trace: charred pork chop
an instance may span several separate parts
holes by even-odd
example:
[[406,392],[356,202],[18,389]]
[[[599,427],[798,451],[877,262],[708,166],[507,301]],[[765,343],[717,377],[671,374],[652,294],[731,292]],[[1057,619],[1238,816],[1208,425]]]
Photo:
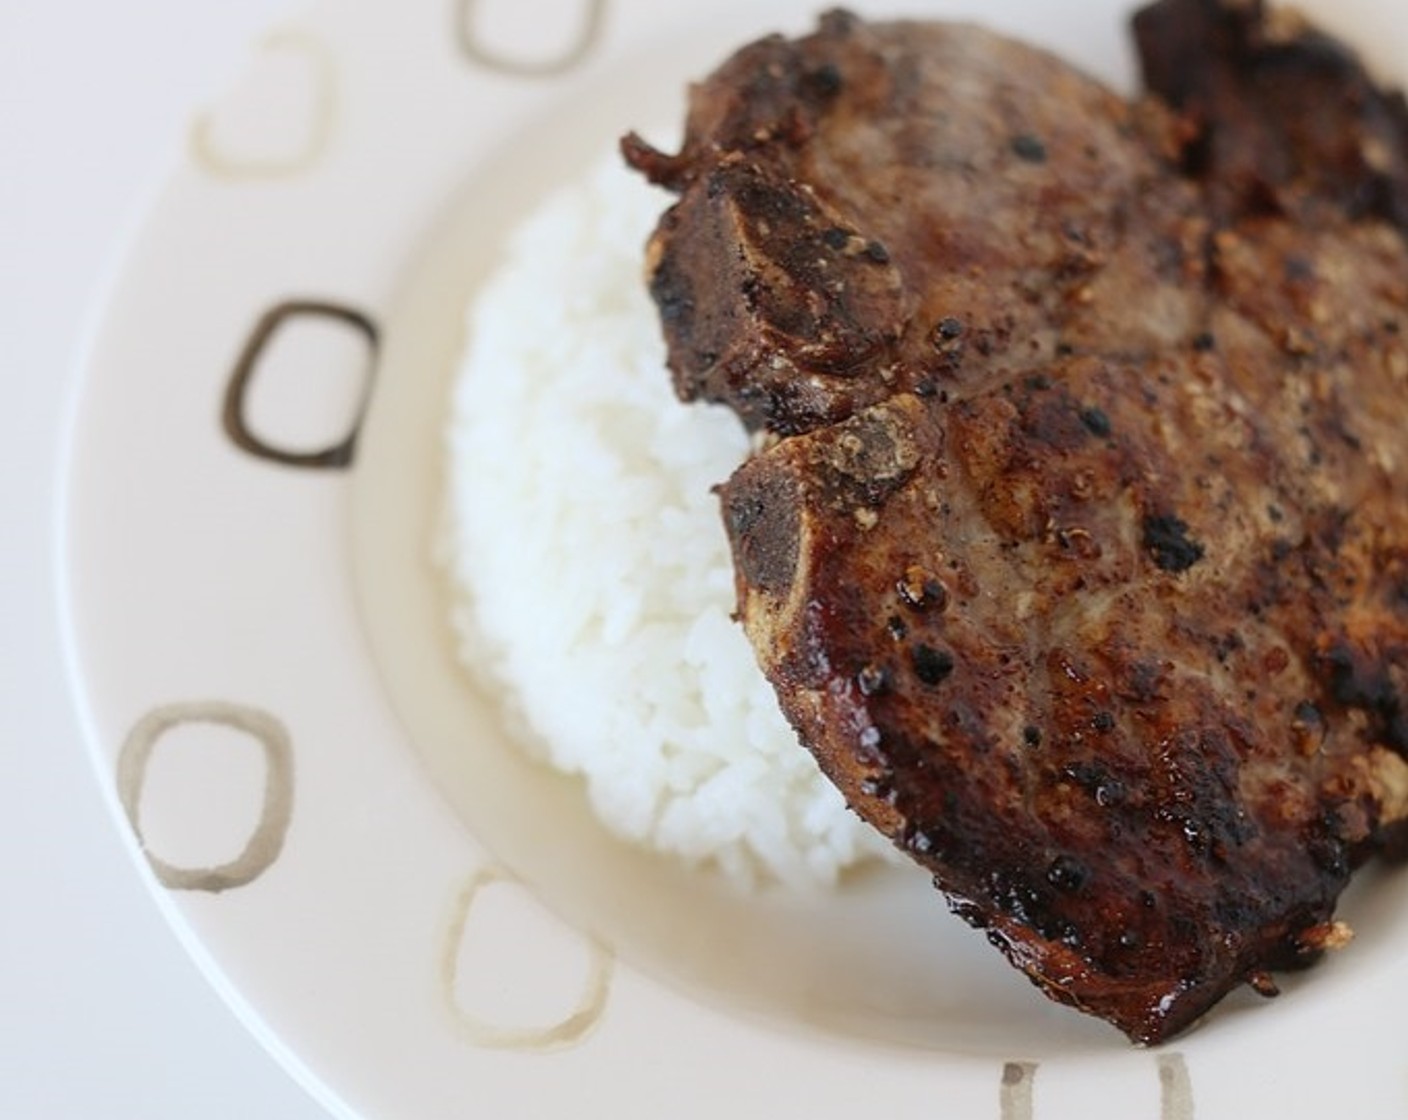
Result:
[[1342,47],[1247,3],[1165,0],[1137,17],[1137,35],[1155,96],[1130,104],[1048,55],[969,26],[868,22],[836,11],[810,37],[755,42],[693,90],[683,151],[666,156],[629,137],[628,160],[680,196],[651,241],[648,266],[679,395],[726,403],[759,434],[760,449],[720,490],[735,560],[741,620],[792,724],[854,808],[930,871],[949,902],[1051,997],[1107,1019],[1137,1042],[1156,1042],[1186,1027],[1238,984],[1274,991],[1269,971],[1305,964],[1347,936],[1333,909],[1354,868],[1383,845],[1408,810],[1408,336],[1408,255],[1401,231],[1408,132],[1401,101],[1377,92]]

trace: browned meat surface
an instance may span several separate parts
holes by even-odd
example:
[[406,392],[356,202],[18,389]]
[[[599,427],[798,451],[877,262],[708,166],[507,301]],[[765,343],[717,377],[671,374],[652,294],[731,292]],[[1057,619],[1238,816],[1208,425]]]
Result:
[[[1408,441],[1408,257],[1393,208],[1405,154],[1392,98],[1372,99],[1360,70],[1311,31],[1277,32],[1284,65],[1271,82],[1250,81],[1273,38],[1252,4],[1233,17],[1211,0],[1164,0],[1138,22],[1146,64],[1188,117],[1149,101],[1132,107],[1047,55],[967,26],[865,22],[833,12],[810,37],[749,45],[694,91],[683,152],[669,157],[628,139],[630,161],[682,195],[651,243],[649,267],[680,395],[724,402],[763,434],[760,451],[721,488],[745,628],[791,722],[854,808],[931,871],[948,901],[1048,993],[1151,1043],[1183,1029],[1238,984],[1273,990],[1268,971],[1305,964],[1346,936],[1332,914],[1348,878],[1408,808]],[[1322,121],[1286,122],[1277,92],[1299,64],[1318,85]],[[1357,130],[1372,186],[1357,192],[1351,158],[1325,169],[1347,130]],[[1182,12],[1200,18],[1161,64],[1159,27]],[[1231,134],[1256,147],[1257,160],[1222,154]]]
[[1305,200],[1332,202],[1351,217],[1377,216],[1408,230],[1408,108],[1401,93],[1376,89],[1350,49],[1306,24],[1292,9],[1266,12],[1256,3],[1219,3],[1214,0],[1164,0],[1137,13],[1133,27],[1148,88],[1192,122],[1183,158],[1186,170],[1207,180],[1222,215],[1263,211],[1294,214]]
[[[628,140],[628,155],[653,179],[683,193],[655,239],[651,286],[664,321],[676,386],[683,397],[726,402],[750,425],[789,434],[830,422],[901,390],[923,393],[982,378],[993,369],[1052,360],[1060,347],[1129,353],[1177,342],[1196,309],[1183,272],[1198,267],[1206,225],[1195,188],[1172,183],[1155,147],[1177,142],[1163,114],[1142,112],[1054,58],[973,27],[915,23],[868,26],[843,13],[831,13],[818,34],[796,43],[773,37],[742,50],[695,92],[683,151],[669,158]],[[1138,304],[1125,299],[1130,284],[1145,294]]]

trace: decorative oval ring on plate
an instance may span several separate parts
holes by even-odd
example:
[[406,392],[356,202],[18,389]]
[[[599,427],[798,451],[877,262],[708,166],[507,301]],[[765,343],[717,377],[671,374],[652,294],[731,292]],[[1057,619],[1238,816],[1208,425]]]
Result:
[[520,77],[552,77],[568,71],[581,62],[590,52],[599,38],[604,24],[606,0],[577,0],[582,9],[576,36],[562,53],[555,57],[540,59],[511,57],[481,42],[475,14],[485,6],[487,0],[460,0],[456,24],[457,37],[461,49],[472,62],[499,73]]
[[[294,784],[291,738],[276,718],[256,709],[220,701],[175,703],[155,709],[137,722],[123,744],[117,764],[117,791],[124,811],[158,880],[168,888],[216,893],[252,882],[271,866],[279,856],[292,815]],[[161,738],[172,730],[188,724],[214,724],[238,731],[254,739],[261,747],[265,763],[265,780],[259,820],[240,853],[233,860],[211,867],[178,867],[150,852],[140,826],[140,804],[153,751]]]
[[[1159,1120],[1194,1120],[1195,1114],[1191,1076],[1184,1056],[1179,1053],[1157,1055],[1156,1062],[1160,1094]],[[1040,1065],[1034,1062],[1010,1061],[1003,1065],[999,1094],[999,1120],[1037,1120],[1034,1091],[1034,1082]]]
[[255,117],[263,124],[303,119],[304,124],[300,141],[287,151],[260,152],[257,147],[247,151],[224,147],[217,137],[218,107],[200,114],[191,124],[189,139],[191,155],[197,166],[216,177],[227,179],[277,178],[298,174],[315,166],[326,148],[332,132],[337,92],[336,68],[333,57],[322,41],[310,34],[292,29],[273,32],[260,40],[256,47],[267,58],[280,55],[296,61],[306,74],[308,89],[293,96],[305,99],[305,104],[287,104],[276,115],[265,109]]
[[[379,340],[377,328],[370,318],[355,309],[322,300],[287,300],[272,307],[260,317],[243,347],[227,384],[222,411],[222,425],[226,434],[237,447],[256,457],[285,466],[320,469],[347,468],[353,460],[357,438],[369,399]],[[321,450],[301,451],[278,447],[258,434],[250,422],[248,414],[249,392],[262,358],[277,335],[301,318],[325,318],[349,327],[363,335],[367,350],[366,372],[350,429],[342,438]]]
[[1194,1120],[1195,1114],[1192,1079],[1186,1060],[1180,1052],[1158,1055],[1157,1064],[1160,1081],[1161,1120]]
[[[472,1043],[489,1048],[543,1051],[565,1047],[580,1041],[601,1017],[605,1009],[615,957],[597,938],[574,930],[570,932],[580,939],[585,956],[585,975],[578,993],[565,1002],[571,1009],[554,1021],[532,1025],[493,1022],[484,1012],[468,1009],[456,991],[462,974],[460,958],[467,931],[476,909],[490,888],[512,888],[523,892],[532,900],[531,892],[511,873],[498,867],[486,867],[473,874],[457,894],[443,940],[440,981],[451,1013]],[[521,937],[513,941],[514,956],[532,956]],[[531,960],[524,968],[534,972]]]
[[1038,1067],[1034,1062],[1006,1062],[1003,1068],[1000,1087],[1000,1120],[1033,1120],[1034,1115],[1033,1080]]

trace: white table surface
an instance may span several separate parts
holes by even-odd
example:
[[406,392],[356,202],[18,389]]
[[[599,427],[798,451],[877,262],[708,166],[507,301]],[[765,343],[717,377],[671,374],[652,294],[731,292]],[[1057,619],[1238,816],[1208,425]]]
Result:
[[5,393],[0,412],[0,507],[5,529],[0,568],[0,884],[0,1115],[9,1120],[87,1118],[316,1120],[327,1115],[236,1021],[169,932],[124,849],[99,793],[69,700],[56,619],[57,562],[53,532],[60,437],[67,406],[77,387],[75,349],[121,244],[195,107],[228,80],[253,34],[291,6],[284,0],[81,0],[77,3],[0,0],[0,371]]

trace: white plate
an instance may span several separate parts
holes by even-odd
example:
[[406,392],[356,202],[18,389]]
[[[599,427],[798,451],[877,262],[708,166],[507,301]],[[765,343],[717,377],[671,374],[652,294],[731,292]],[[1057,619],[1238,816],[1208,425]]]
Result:
[[[915,1114],[1003,1118],[1398,1116],[1408,1107],[1408,1079],[1392,1023],[1408,989],[1403,878],[1372,872],[1378,890],[1355,889],[1344,910],[1361,933],[1352,949],[1290,983],[1276,1006],[1234,996],[1198,1030],[1157,1052],[1132,1050],[1110,1029],[1046,1003],[911,875],[874,876],[833,897],[740,899],[710,879],[622,848],[591,823],[573,786],[539,772],[505,745],[492,706],[470,692],[453,664],[427,549],[436,508],[440,410],[467,300],[493,264],[505,230],[554,185],[589,165],[624,129],[677,119],[684,85],[750,36],[808,27],[815,10],[799,0],[732,6],[617,0],[392,2],[322,7],[262,39],[239,86],[193,117],[188,144],[124,269],[90,349],[85,392],[73,430],[66,514],[67,604],[74,669],[95,760],[132,850],[150,870],[154,895],[204,969],[256,1031],[337,1112],[370,1118],[597,1113],[623,1116]],[[1122,84],[1131,70],[1117,0],[1082,7],[1010,0],[981,15]],[[1311,6],[1389,74],[1408,74],[1408,18],[1386,2]],[[980,5],[895,3],[859,6],[871,14],[974,14]]]

